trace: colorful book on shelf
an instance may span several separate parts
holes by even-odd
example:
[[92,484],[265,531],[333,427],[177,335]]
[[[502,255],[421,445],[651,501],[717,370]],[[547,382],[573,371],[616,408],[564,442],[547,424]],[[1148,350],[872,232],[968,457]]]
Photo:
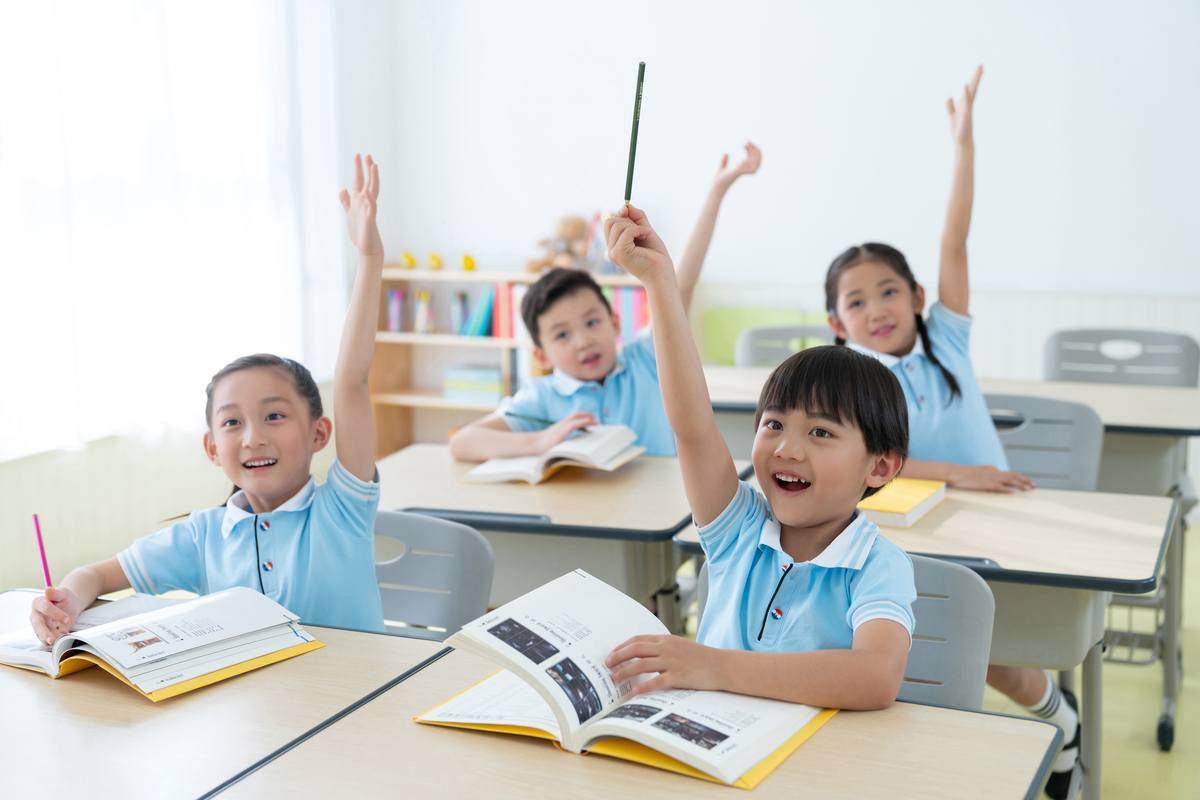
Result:
[[416,293],[414,300],[414,333],[425,334],[431,332],[432,314],[432,296],[430,290],[421,290]]
[[491,323],[495,290],[495,286],[488,285],[480,294],[476,302],[476,307],[473,311],[472,316],[473,323],[466,334],[470,336],[489,336]]
[[387,312],[388,326],[387,330],[391,332],[398,332],[403,330],[403,308],[405,293],[403,289],[389,289],[387,297]]
[[443,398],[448,401],[479,403],[500,403],[503,392],[502,374],[500,367],[482,366],[454,366],[443,369]]
[[639,602],[579,569],[464,625],[445,644],[494,662],[503,669],[416,718],[416,722],[551,739],[567,752],[596,754],[627,760],[705,780],[752,790],[835,714],[835,710],[716,691],[670,690],[633,694],[634,686],[652,677],[645,675],[617,684],[603,663],[613,646],[636,635],[668,636],[669,630]]
[[946,484],[942,481],[896,478],[886,485],[880,491],[860,502],[857,507],[865,512],[867,519],[879,526],[909,528],[940,503],[945,497]]
[[236,587],[189,600],[180,601],[140,594],[82,612],[71,631],[48,646],[38,640],[28,622],[31,604],[42,592],[19,590],[0,594],[0,617],[14,619],[11,606],[23,604],[23,625],[0,634],[0,663],[42,672],[55,679],[97,665],[155,703],[324,646],[300,627],[299,618],[263,594],[244,587]]
[[469,314],[469,307],[468,296],[465,291],[456,291],[451,293],[450,298],[450,329],[453,334],[461,334]]

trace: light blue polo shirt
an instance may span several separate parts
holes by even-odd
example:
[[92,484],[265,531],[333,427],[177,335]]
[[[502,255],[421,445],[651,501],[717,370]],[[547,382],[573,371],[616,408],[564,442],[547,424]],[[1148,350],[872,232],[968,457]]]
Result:
[[851,648],[855,630],[869,620],[886,619],[899,623],[912,635],[914,620],[911,607],[916,598],[912,563],[906,553],[883,537],[877,527],[856,510],[852,521],[819,556],[807,562],[795,562],[780,546],[780,527],[763,495],[743,480],[728,507],[711,523],[698,529],[709,565],[708,600],[696,641],[716,648],[774,652],[799,652]]
[[950,389],[941,372],[927,357],[919,335],[912,352],[899,357],[879,352],[851,343],[849,347],[879,360],[895,374],[903,388],[908,409],[909,429],[909,459],[968,465],[990,464],[1001,470],[1009,470],[1007,459],[971,365],[969,350],[970,317],[954,313],[939,302],[932,306],[926,323],[930,344],[939,362],[956,377],[962,396],[951,401]]
[[380,490],[377,473],[373,482],[361,482],[335,459],[324,483],[317,484],[314,477],[294,496],[274,511],[255,515],[242,491],[235,493],[224,506],[192,512],[186,520],[137,540],[117,557],[129,584],[138,592],[157,594],[180,589],[203,595],[237,586],[260,590],[265,594],[301,618],[302,623],[385,632],[374,563],[374,525]]
[[[603,424],[625,424],[638,435],[637,444],[647,448],[647,454],[653,456],[676,456],[674,433],[667,419],[662,399],[652,338],[647,328],[618,354],[616,363],[602,385],[595,381],[581,381],[556,368],[552,375],[534,379],[522,385],[515,395],[502,401],[500,411],[557,421],[576,411],[590,411]],[[543,425],[514,417],[502,416],[511,429],[518,432],[530,432],[544,429]]]

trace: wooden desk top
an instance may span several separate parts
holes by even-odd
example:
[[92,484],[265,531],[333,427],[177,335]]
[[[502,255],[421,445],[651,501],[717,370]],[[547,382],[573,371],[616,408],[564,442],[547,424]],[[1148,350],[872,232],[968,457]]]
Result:
[[[380,508],[389,510],[432,509],[446,511],[445,517],[488,530],[513,530],[520,532],[590,536],[647,541],[665,541],[691,519],[677,458],[641,456],[613,472],[573,467],[562,470],[543,483],[532,486],[523,483],[469,484],[460,480],[476,464],[453,461],[447,445],[415,444],[377,462],[381,480]],[[741,462],[739,470],[749,465]]]
[[[1004,394],[1025,395],[1085,403],[1097,412],[1108,431],[1168,436],[1200,436],[1200,389],[1077,382],[982,380],[978,382],[984,394]],[[760,367],[734,367],[709,365],[704,368],[712,403],[715,409],[731,411],[753,411],[764,383],[772,370]]]
[[[581,757],[559,751],[547,740],[415,724],[411,719],[497,670],[493,663],[457,650],[223,792],[224,798],[292,798],[301,796],[477,798],[481,796],[523,798],[655,798],[740,797],[732,788],[602,756]],[[755,799],[794,798],[802,786],[804,796],[827,798],[1025,798],[1042,778],[1058,729],[1041,721],[899,703],[884,712],[840,712],[753,791]]]
[[197,797],[442,649],[441,643],[384,635],[305,626],[326,647],[159,703],[145,699],[101,669],[95,667],[55,680],[36,672],[0,665],[0,695],[3,699],[3,722],[0,726],[0,749],[5,765],[2,794],[13,797]]
[[[1168,497],[1042,489],[1013,494],[1004,494],[947,489],[946,499],[909,529],[882,527],[883,535],[908,552],[938,557],[957,557],[987,579],[1084,589],[1138,593],[1154,590],[1174,512],[1174,500]],[[695,527],[689,525],[675,537],[678,549],[698,553],[699,540]]]

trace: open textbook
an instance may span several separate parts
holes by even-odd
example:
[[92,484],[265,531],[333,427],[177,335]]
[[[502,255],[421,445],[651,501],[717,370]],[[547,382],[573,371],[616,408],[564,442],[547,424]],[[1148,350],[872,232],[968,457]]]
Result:
[[642,676],[615,684],[603,662],[613,648],[634,635],[669,635],[664,625],[638,602],[579,569],[501,607],[462,628],[445,643],[496,662],[505,668],[417,718],[419,722],[527,735],[556,740],[565,751],[607,755],[749,789],[754,787],[836,712],[813,707],[716,691],[666,690],[634,695],[632,687],[653,676]]
[[532,484],[541,482],[563,467],[579,466],[609,471],[616,469],[645,452],[646,448],[633,445],[637,437],[636,433],[624,424],[591,426],[585,431],[554,446],[539,456],[528,456],[508,458],[493,458],[474,468],[464,476],[463,481],[471,483],[490,483],[512,481],[522,481]]
[[30,607],[38,592],[7,592],[0,595],[6,621],[21,616],[17,606],[24,605],[24,626],[0,633],[0,663],[41,671],[56,679],[96,664],[155,702],[324,646],[297,625],[299,618],[271,599],[248,588],[237,587],[183,602],[140,594],[82,612],[73,629],[50,646],[37,639],[28,621]]

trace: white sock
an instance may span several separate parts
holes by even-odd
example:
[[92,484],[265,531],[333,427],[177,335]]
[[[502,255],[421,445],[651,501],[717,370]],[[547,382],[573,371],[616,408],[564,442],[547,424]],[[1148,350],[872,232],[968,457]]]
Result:
[[1036,705],[1027,707],[1030,712],[1039,717],[1059,726],[1063,730],[1064,742],[1064,749],[1058,756],[1052,768],[1053,772],[1062,772],[1072,769],[1078,758],[1078,747],[1066,748],[1066,745],[1074,739],[1078,725],[1078,715],[1068,704],[1063,694],[1049,672],[1044,670],[1047,682],[1045,691],[1041,699]]

